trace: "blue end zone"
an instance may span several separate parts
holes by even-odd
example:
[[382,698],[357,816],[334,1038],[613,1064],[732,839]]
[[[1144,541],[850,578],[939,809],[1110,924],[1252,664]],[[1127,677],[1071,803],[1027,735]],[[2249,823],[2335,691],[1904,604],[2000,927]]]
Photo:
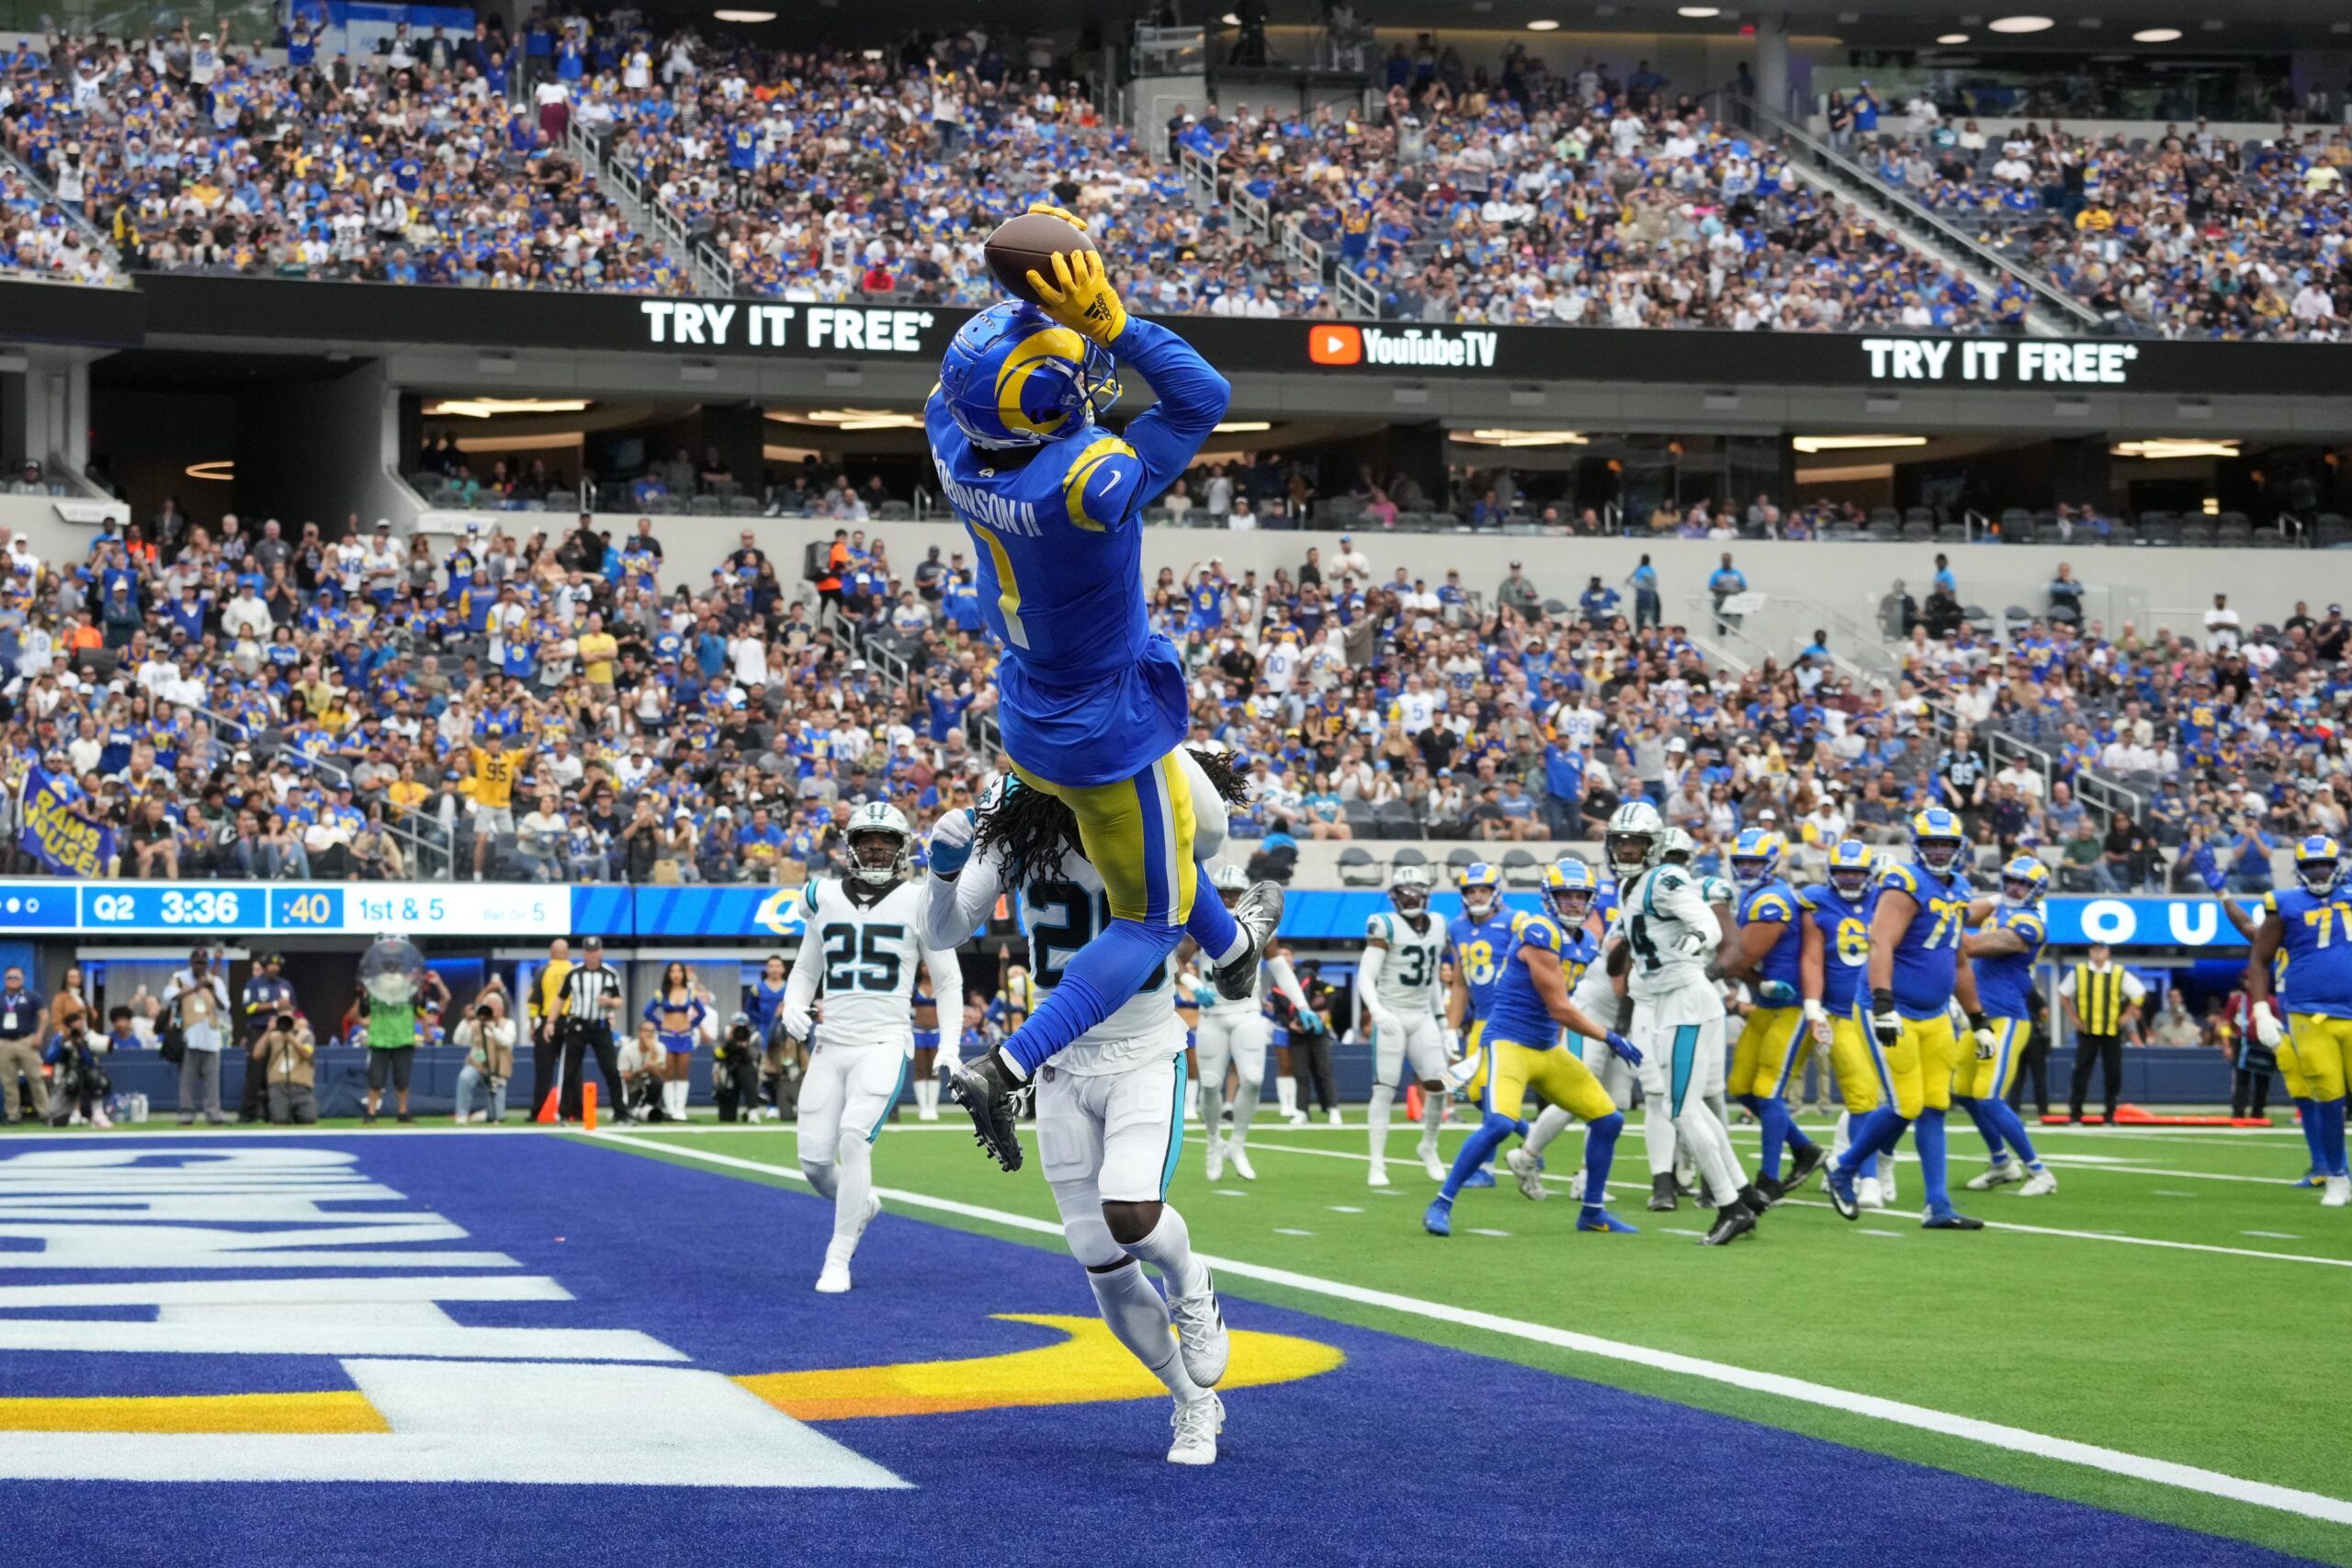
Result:
[[[1231,1568],[1278,1554],[1292,1564],[1479,1562],[1526,1554],[1729,1568],[1785,1562],[1792,1529],[1815,1562],[2014,1562],[2023,1541],[2042,1560],[2233,1565],[2292,1561],[2265,1550],[1984,1483],[1628,1393],[1228,1297],[1231,1325],[1336,1346],[1346,1360],[1317,1377],[1231,1392],[1221,1462],[1205,1472],[1165,1465],[1166,1402],[1140,1400],[822,1421],[818,1430],[911,1483],[908,1491],[356,1483],[175,1483],[9,1479],[9,1560],[127,1564],[711,1564],[763,1568],[831,1556],[863,1564],[1104,1562]],[[447,1246],[503,1251],[569,1290],[571,1303],[447,1304],[464,1325],[642,1329],[704,1366],[732,1374],[947,1359],[1033,1348],[1052,1336],[991,1313],[1094,1314],[1084,1275],[1065,1255],[884,1213],[857,1254],[855,1292],[827,1298],[809,1290],[831,1228],[830,1207],[807,1194],[548,1136],[322,1137],[312,1143],[357,1153],[357,1169],[469,1233]],[[73,1325],[56,1324],[56,1352],[0,1352],[0,1395],[208,1393],[349,1387],[333,1357],[75,1354]],[[153,1276],[3,1269],[0,1287]],[[0,1150],[0,1174],[12,1156],[59,1142],[10,1139]]]

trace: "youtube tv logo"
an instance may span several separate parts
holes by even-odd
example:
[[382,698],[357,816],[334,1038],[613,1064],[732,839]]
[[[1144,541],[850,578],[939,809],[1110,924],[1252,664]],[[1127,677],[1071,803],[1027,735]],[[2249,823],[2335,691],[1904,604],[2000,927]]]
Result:
[[1308,347],[1310,361],[1318,365],[1343,366],[1359,364],[1363,356],[1363,333],[1358,327],[1342,324],[1318,324],[1311,329]]

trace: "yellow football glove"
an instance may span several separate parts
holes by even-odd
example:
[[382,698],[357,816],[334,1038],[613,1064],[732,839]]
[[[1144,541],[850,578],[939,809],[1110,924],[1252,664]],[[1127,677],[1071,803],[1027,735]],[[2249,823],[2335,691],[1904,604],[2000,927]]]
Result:
[[1089,229],[1086,221],[1079,216],[1061,207],[1046,203],[1034,203],[1024,209],[1027,214],[1050,216],[1064,220],[1083,232]]
[[1127,317],[1123,302],[1106,276],[1100,254],[1091,250],[1055,254],[1052,257],[1054,279],[1050,282],[1033,267],[1026,276],[1042,307],[1057,322],[1107,348],[1124,333]]

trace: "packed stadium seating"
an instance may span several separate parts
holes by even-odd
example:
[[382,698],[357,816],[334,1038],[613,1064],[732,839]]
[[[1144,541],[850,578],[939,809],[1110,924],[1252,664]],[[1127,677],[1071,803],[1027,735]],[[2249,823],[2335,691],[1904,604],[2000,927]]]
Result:
[[2341,342],[2347,306],[2338,254],[2352,145],[2342,130],[2284,127],[2271,139],[2232,141],[2199,127],[2170,128],[2157,138],[2088,135],[2031,122],[1989,134],[1972,120],[1920,131],[1863,137],[1851,150],[1856,160],[1884,181],[1913,190],[1927,206],[1957,220],[2021,263],[2043,268],[2057,286],[2138,330],[2170,337]]
[[[894,561],[886,531],[844,530],[815,581],[763,555],[752,528],[701,592],[664,572],[663,529],[650,515],[628,532],[517,535],[475,523],[438,551],[422,538],[322,538],[318,528],[107,529],[82,559],[40,561],[23,536],[9,544],[12,615],[0,638],[28,723],[10,732],[11,773],[70,778],[74,809],[109,829],[122,877],[386,878],[482,874],[520,879],[783,881],[826,863],[852,803],[888,797],[920,824],[973,795],[989,776],[994,658],[970,575],[952,560]],[[1341,880],[1364,881],[1395,859],[1497,857],[1522,876],[1630,793],[1645,793],[1700,838],[1710,864],[1742,825],[1776,825],[1807,858],[1849,829],[1894,843],[1909,811],[1961,790],[1982,858],[2041,852],[2071,890],[2133,891],[2196,874],[2209,845],[2239,887],[2259,889],[2285,835],[2345,824],[2346,621],[2338,612],[2257,626],[2218,617],[2203,639],[2109,633],[2059,595],[2002,631],[1927,612],[1886,654],[1901,672],[1882,683],[1818,648],[1739,668],[1702,648],[1723,626],[1633,626],[1617,590],[1514,574],[1490,593],[1417,584],[1347,543],[1269,579],[1161,570],[1149,603],[1192,667],[1196,728],[1250,758],[1261,795],[1237,831],[1276,871],[1306,842],[1337,849]]]

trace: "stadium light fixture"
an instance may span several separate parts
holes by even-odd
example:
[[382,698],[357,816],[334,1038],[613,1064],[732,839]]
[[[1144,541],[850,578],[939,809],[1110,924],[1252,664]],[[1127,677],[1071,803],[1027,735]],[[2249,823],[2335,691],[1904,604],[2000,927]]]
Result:
[[1526,25],[1527,30],[1538,32],[1549,32],[1557,30],[1561,25],[1556,19],[1545,18],[1539,18],[1529,21]]
[[1792,437],[1792,445],[1797,452],[1809,455],[1826,452],[1921,447],[1928,444],[1928,437],[1917,435],[1882,434],[1850,434],[1847,435],[1799,435]]
[[1271,422],[1243,420],[1221,422],[1214,427],[1214,434],[1250,434],[1263,433],[1272,430]]
[[2110,447],[2111,456],[2149,460],[2236,457],[2240,455],[2239,442],[2233,439],[2186,438],[2155,438],[2118,442]]
[[1721,15],[1720,7],[1711,6],[1693,5],[1678,6],[1677,15],[1687,19],[1710,19]]
[[1451,439],[1466,444],[1515,448],[1588,445],[1590,438],[1577,432],[1494,428],[1451,432]]
[[2184,36],[2178,28],[2156,27],[2138,30],[2132,36],[2133,41],[2149,44],[2169,43],[2179,39]]
[[184,470],[187,477],[202,481],[227,482],[234,479],[234,460],[228,458],[203,461],[187,466]]
[[2052,18],[2041,16],[2021,15],[1996,18],[1986,24],[1991,31],[2007,34],[2031,34],[2049,30],[2055,25]]
[[921,413],[884,410],[844,407],[786,412],[770,412],[764,416],[772,422],[825,426],[847,432],[922,429],[924,422]]
[[1939,35],[1936,39],[1937,44],[1948,46],[1964,45],[1970,41],[1971,35],[1964,32],[1955,32]]
[[570,413],[584,412],[592,406],[591,400],[582,399],[503,399],[483,397],[478,398],[444,399],[425,405],[421,412],[426,417],[455,417],[486,419],[510,414]]
[[774,21],[778,13],[768,10],[732,8],[721,8],[714,11],[714,18],[725,22],[741,24],[760,24]]
[[1221,25],[1230,27],[1238,27],[1241,24],[1238,13],[1228,12],[1221,15],[1219,18]]

